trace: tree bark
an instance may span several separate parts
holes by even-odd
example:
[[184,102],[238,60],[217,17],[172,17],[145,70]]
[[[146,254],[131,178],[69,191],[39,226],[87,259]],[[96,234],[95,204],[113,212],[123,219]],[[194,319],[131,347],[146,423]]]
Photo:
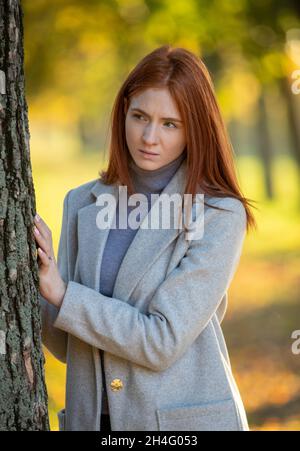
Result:
[[49,430],[48,408],[47,404],[48,400],[44,376],[44,366],[45,360],[42,349],[37,256],[35,242],[32,231],[36,207],[29,148],[28,111],[25,96],[22,10],[19,0],[0,0],[0,427],[0,431]]

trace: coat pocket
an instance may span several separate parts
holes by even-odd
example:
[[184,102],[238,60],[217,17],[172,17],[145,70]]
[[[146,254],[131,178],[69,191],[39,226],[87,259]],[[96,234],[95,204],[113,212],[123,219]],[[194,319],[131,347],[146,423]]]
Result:
[[160,431],[233,431],[242,430],[238,420],[236,408],[234,401],[232,398],[229,399],[196,405],[181,407],[157,409],[158,422]]
[[59,431],[64,431],[65,429],[65,408],[61,410],[57,413],[59,425]]

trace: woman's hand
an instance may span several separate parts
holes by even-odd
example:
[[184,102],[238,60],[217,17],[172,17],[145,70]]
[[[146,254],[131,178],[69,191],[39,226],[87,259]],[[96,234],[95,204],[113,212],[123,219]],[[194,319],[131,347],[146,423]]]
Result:
[[35,224],[34,233],[35,238],[38,245],[39,283],[40,293],[48,302],[59,308],[61,305],[66,289],[66,285],[59,273],[53,250],[52,237],[51,231],[39,215],[37,214],[34,219]]

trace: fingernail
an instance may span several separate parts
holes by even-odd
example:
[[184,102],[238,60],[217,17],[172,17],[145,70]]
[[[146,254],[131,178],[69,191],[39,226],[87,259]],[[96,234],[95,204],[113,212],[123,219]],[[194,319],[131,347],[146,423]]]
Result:
[[37,214],[36,213],[35,219],[38,223],[40,220],[40,216]]
[[37,235],[41,234],[40,233],[36,226],[34,226],[34,230]]

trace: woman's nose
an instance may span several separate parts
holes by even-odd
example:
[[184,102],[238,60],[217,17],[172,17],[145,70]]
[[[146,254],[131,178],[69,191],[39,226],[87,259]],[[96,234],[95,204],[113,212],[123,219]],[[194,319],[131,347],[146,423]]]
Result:
[[158,143],[159,139],[159,134],[158,127],[157,127],[154,124],[146,126],[143,135],[143,141],[149,144],[154,144]]

